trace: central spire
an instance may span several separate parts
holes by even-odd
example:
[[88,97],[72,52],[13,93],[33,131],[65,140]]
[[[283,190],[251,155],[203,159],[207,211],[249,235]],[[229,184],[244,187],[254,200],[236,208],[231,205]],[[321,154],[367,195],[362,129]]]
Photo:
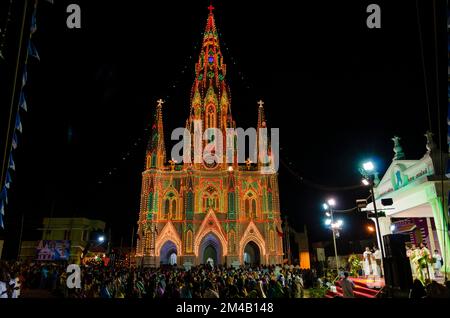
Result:
[[208,8],[209,12],[203,37],[203,41],[198,61],[195,65],[195,78],[191,94],[191,111],[189,121],[191,125],[193,120],[202,120],[202,129],[213,128],[225,129],[233,126],[233,121],[231,116],[230,105],[229,90],[225,80],[226,74],[226,67],[220,47],[218,32],[216,27],[214,14],[213,12],[214,8],[211,4]]

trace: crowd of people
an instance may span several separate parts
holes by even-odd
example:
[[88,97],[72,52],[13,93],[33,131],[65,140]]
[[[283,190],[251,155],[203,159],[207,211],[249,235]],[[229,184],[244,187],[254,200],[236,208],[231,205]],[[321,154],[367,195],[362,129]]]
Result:
[[442,266],[442,257],[436,249],[432,255],[429,250],[424,243],[420,243],[419,246],[412,244],[408,244],[406,247],[407,251],[406,254],[410,261],[410,264],[413,277],[418,280],[423,284],[427,282],[435,280],[437,277],[441,276],[440,270]]
[[18,262],[7,263],[3,261],[0,265],[0,288],[3,298],[16,298],[30,289],[37,289],[46,290],[56,297],[75,298],[302,298],[304,294],[304,289],[312,287],[319,282],[315,270],[305,270],[292,266],[243,266],[239,268],[212,267],[208,265],[204,265],[193,267],[188,271],[175,266],[169,266],[157,268],[135,268],[97,265],[81,266],[81,288],[68,288],[66,282],[69,275],[66,271],[66,265],[60,264],[25,264]]
[[[336,278],[336,272],[329,271],[323,276],[319,276],[315,269],[301,269],[297,266],[288,265],[252,266],[242,266],[238,268],[228,268],[220,266],[201,265],[193,267],[189,270],[175,266],[164,266],[157,268],[139,268],[120,265],[112,266],[106,266],[101,262],[81,266],[80,287],[69,288],[67,284],[71,272],[67,273],[67,264],[59,263],[29,263],[0,261],[0,298],[12,298],[27,297],[28,291],[42,291],[44,295],[66,298],[303,298],[306,290],[325,288],[330,288]],[[449,289],[433,280],[429,283],[423,285],[417,276],[410,292],[410,298],[419,298],[431,295],[437,298],[447,294]],[[343,270],[340,274],[340,283],[345,297],[354,297],[353,293],[354,283],[349,277],[348,272]],[[364,263],[373,256],[368,251],[364,257]],[[369,264],[377,266],[376,258]]]

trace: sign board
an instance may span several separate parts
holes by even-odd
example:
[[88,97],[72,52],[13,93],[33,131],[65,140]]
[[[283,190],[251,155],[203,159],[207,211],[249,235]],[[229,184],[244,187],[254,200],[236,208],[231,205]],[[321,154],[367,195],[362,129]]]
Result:
[[44,261],[49,260],[53,261],[58,260],[68,260],[70,256],[70,240],[40,240],[36,249],[37,251],[37,260]]

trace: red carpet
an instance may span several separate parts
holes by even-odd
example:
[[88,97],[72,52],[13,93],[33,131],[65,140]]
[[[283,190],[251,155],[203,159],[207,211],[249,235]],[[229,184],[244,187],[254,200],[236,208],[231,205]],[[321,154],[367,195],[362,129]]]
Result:
[[[380,279],[376,281],[372,279],[356,278],[349,278],[355,283],[354,294],[356,298],[376,298],[378,294],[384,286],[384,279]],[[336,294],[329,289],[326,295],[326,298],[343,297],[343,293],[339,280],[336,283]]]

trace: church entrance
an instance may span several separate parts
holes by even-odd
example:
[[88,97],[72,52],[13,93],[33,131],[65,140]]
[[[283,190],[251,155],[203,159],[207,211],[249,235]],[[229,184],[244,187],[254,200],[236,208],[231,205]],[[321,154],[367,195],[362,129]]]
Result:
[[202,240],[200,246],[200,256],[199,260],[201,264],[209,264],[215,266],[222,263],[222,247],[220,241],[215,234],[209,232]]
[[168,241],[162,245],[160,252],[160,264],[163,265],[173,265],[177,264],[177,251],[176,246],[172,241]]
[[258,246],[255,242],[251,241],[247,243],[244,249],[244,253],[243,258],[244,264],[251,265],[259,265],[260,263],[260,251]]

